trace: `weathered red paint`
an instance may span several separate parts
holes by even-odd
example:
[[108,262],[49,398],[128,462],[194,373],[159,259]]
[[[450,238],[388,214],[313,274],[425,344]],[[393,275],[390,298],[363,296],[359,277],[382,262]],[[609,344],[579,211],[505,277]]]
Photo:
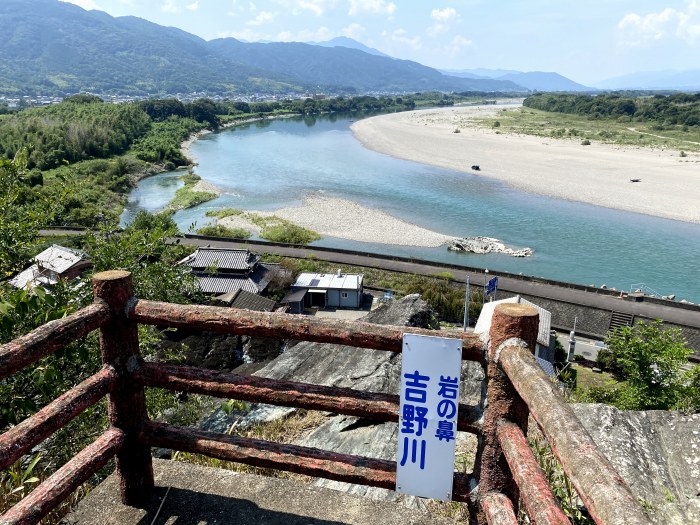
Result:
[[35,362],[81,337],[98,328],[108,321],[109,309],[105,304],[95,303],[65,318],[48,322],[25,335],[5,344],[0,347],[0,380],[5,378],[29,366]]
[[[163,423],[148,421],[143,426],[139,435],[142,441],[154,447],[163,447],[193,453],[199,453],[219,459],[233,461],[264,468],[272,468],[317,477],[389,489],[394,489],[396,464],[391,461],[337,453],[314,448],[291,445],[179,427]],[[453,499],[463,501],[468,498],[469,477],[465,475],[456,475],[453,487]]]
[[527,350],[515,346],[503,349],[500,359],[501,365],[517,390],[519,395],[527,404],[532,415],[547,438],[555,455],[560,461],[565,472],[573,484],[592,518],[597,524],[616,525],[649,525],[651,522],[627,486],[605,456],[601,453],[588,433]]
[[319,319],[312,317],[288,314],[249,311],[229,308],[195,305],[179,305],[152,301],[138,300],[130,307],[129,318],[136,322],[153,325],[197,329],[216,332],[282,339],[290,339],[340,344],[357,347],[398,352],[402,351],[402,338],[404,333],[431,335],[437,335],[462,339],[463,345],[462,359],[481,362],[483,358],[483,345],[476,335],[453,331],[437,331],[408,327],[388,326],[354,321]]
[[481,497],[481,505],[488,525],[520,525],[516,517],[511,500],[503,494],[496,492],[491,492]]
[[526,508],[531,521],[536,525],[571,525],[570,521],[559,507],[553,495],[548,482],[534,456],[521,429],[511,422],[501,421],[498,426],[497,435],[502,449],[514,478],[520,490],[520,496]]
[[104,368],[58,398],[29,418],[9,430],[0,436],[0,470],[8,467],[28,451],[51,435],[104,396],[116,385],[116,374],[113,369]]
[[[0,380],[99,326],[101,330],[101,353],[107,367],[61,397],[0,438],[0,464],[4,467],[109,391],[109,417],[114,427],[78,455],[0,519],[0,525],[36,523],[116,453],[123,502],[133,505],[147,502],[153,485],[150,445],[188,451],[255,465],[391,489],[395,483],[395,462],[186,429],[148,421],[145,410],[143,385],[191,391],[389,420],[397,419],[398,397],[284,381],[276,381],[194,369],[142,363],[139,355],[136,322],[268,337],[298,339],[400,352],[403,333],[436,334],[427,330],[242,311],[225,308],[174,305],[132,299],[129,272],[105,272],[94,276],[95,304],[63,320],[52,322],[0,348]],[[522,489],[522,496],[536,523],[565,523],[552,518],[551,490],[543,488],[519,428],[525,429],[529,408],[597,524],[650,524],[623,480],[599,451],[568,406],[561,401],[528,350],[518,346],[504,346],[496,363],[497,348],[514,336],[533,346],[537,331],[537,316],[517,305],[500,306],[494,315],[488,359],[488,404],[474,474],[481,474],[479,489],[482,522],[516,524],[512,500],[502,493],[518,495],[516,483],[509,474],[509,462]],[[441,332],[463,340],[463,359],[480,360],[484,357],[481,343],[471,335]],[[454,479],[453,500],[469,502],[472,478],[458,473]],[[473,407],[460,405],[460,430],[479,431]],[[504,418],[514,422],[503,424]]]
[[111,309],[110,321],[100,328],[100,349],[103,363],[116,371],[118,378],[117,383],[108,396],[108,414],[111,425],[123,431],[126,437],[124,443],[116,457],[116,472],[119,483],[122,503],[132,506],[140,506],[150,499],[154,484],[151,452],[149,447],[138,440],[137,432],[147,415],[143,385],[132,377],[132,373],[139,365],[141,361],[139,349],[137,325],[126,317],[127,306],[132,296],[131,274],[123,270],[97,273],[93,278],[93,289],[96,300],[104,301]]
[[[398,421],[399,403],[399,396],[381,393],[372,393],[350,389],[271,379],[254,376],[244,376],[192,367],[169,365],[158,363],[144,363],[135,373],[135,378],[143,382],[146,386],[170,389],[234,399],[316,410],[321,410],[385,421]],[[460,403],[458,414],[458,430],[474,433],[478,433],[480,429],[480,414],[476,407]]]
[[20,502],[10,509],[7,513],[0,517],[0,525],[34,525],[58,505],[91,476],[106,464],[122,447],[125,438],[124,433],[116,429],[109,429],[93,443],[84,449],[56,472],[42,483]]
[[[479,481],[477,499],[492,492],[504,493],[512,502],[519,502],[518,488],[511,474],[496,435],[498,423],[502,418],[515,422],[523,429],[527,429],[528,413],[527,406],[519,397],[504,372],[500,369],[497,359],[498,352],[503,342],[511,338],[518,338],[534,350],[538,328],[538,314],[535,309],[526,305],[512,303],[496,306],[491,323],[486,379],[487,389],[487,406],[484,412],[483,429],[475,462],[475,475]],[[483,515],[472,516],[482,524],[485,520]]]

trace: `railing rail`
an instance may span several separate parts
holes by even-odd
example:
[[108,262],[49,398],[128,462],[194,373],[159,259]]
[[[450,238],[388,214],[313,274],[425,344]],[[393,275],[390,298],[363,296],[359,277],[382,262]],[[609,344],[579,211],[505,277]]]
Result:
[[[435,334],[428,330],[243,311],[215,307],[180,305],[133,299],[128,272],[104,272],[94,277],[95,304],[67,318],[44,326],[0,348],[0,380],[99,327],[103,369],[0,437],[0,468],[5,468],[106,394],[111,428],[0,518],[0,525],[35,524],[114,456],[122,501],[129,505],[143,505],[153,490],[151,447],[160,446],[255,465],[390,489],[395,488],[395,462],[207,432],[150,421],[145,411],[144,387],[154,387],[352,415],[384,421],[399,421],[399,399],[396,395],[244,376],[189,367],[143,362],[139,354],[137,323],[289,339],[297,339],[400,352],[403,333]],[[454,475],[453,499],[467,502],[479,522],[514,524],[521,499],[533,523],[567,524],[524,438],[530,414],[541,428],[596,523],[650,523],[624,483],[594,444],[567,405],[561,400],[531,355],[538,328],[537,312],[521,305],[501,305],[494,314],[487,356],[483,356],[483,345],[476,337],[456,332],[439,334],[462,339],[464,360],[481,361],[487,368],[486,409],[481,419],[481,408],[459,404],[458,429],[481,435],[473,475]]]

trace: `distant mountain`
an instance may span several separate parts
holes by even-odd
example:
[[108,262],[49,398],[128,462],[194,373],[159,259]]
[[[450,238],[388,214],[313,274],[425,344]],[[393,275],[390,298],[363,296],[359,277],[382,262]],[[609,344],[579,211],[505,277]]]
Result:
[[595,83],[596,87],[603,89],[666,89],[671,90],[694,91],[700,90],[700,68],[695,70],[675,71],[638,72],[605,80]]
[[443,75],[438,71],[415,62],[374,55],[355,49],[344,47],[325,47],[302,43],[245,43],[232,38],[211,40],[208,47],[228,60],[250,66],[256,66],[299,83],[305,82],[323,89],[343,89],[349,92],[442,90],[447,91],[513,91],[521,89],[512,82],[488,79],[465,79]]
[[490,78],[495,79],[503,76],[503,75],[519,73],[521,72],[513,70],[495,69],[478,68],[474,69],[454,70],[441,70],[443,73],[448,75],[466,78]]
[[530,90],[554,92],[588,91],[596,91],[596,89],[579,84],[557,73],[551,72],[528,72],[524,73],[510,73],[498,77],[498,80],[507,80],[525,87]]
[[212,91],[236,93],[256,91],[286,91],[302,87],[255,67],[233,63],[212,51],[205,40],[175,28],[160,26],[135,17],[114,18],[100,11],[86,11],[72,4],[49,0],[1,0],[0,5],[0,25],[3,29],[3,36],[0,40],[0,92],[58,94],[81,91],[126,93],[138,95],[201,91]]
[[[519,89],[514,83],[504,80],[458,78],[443,75],[436,70],[411,61],[394,59],[341,45],[333,47],[295,43],[247,43],[232,39],[220,39],[209,42],[176,28],[162,26],[134,17],[114,17],[99,11],[86,11],[75,5],[55,0],[1,0],[0,5],[0,25],[3,29],[3,37],[0,41],[0,93],[44,94],[51,95],[84,91],[141,95],[155,95],[201,91],[226,94],[283,93],[319,90],[352,93],[440,90],[445,91],[511,91]],[[340,39],[340,44],[362,45],[350,39]]]
[[557,73],[537,72],[522,72],[511,70],[477,68],[479,69],[451,70],[440,70],[445,74],[462,78],[481,79],[508,80],[522,87],[527,90],[548,91],[595,91],[595,88],[584,86],[573,81]]
[[325,47],[344,47],[352,49],[356,49],[372,55],[391,58],[390,56],[376,49],[367,46],[355,40],[348,37],[337,37],[328,41],[320,42],[307,42],[310,44]]

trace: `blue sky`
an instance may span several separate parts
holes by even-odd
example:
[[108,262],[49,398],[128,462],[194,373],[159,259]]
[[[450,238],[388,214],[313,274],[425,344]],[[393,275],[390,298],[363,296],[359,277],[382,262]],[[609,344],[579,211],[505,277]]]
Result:
[[134,15],[162,25],[174,26],[209,40],[222,37],[232,37],[252,41],[320,41],[339,36],[348,36],[397,58],[410,59],[432,67],[453,69],[494,68],[528,71],[556,71],[578,82],[592,84],[599,80],[639,71],[700,69],[700,0],[589,0],[582,2],[563,0],[445,0],[438,2],[418,0],[67,0],[86,9],[99,9],[115,16]]

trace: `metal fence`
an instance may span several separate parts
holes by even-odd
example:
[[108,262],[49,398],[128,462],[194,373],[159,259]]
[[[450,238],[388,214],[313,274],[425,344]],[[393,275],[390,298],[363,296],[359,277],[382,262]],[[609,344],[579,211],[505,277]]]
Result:
[[[191,367],[142,362],[139,352],[138,323],[244,335],[324,342],[400,353],[403,333],[436,334],[430,330],[311,318],[284,314],[251,312],[226,308],[171,304],[134,299],[129,272],[113,271],[98,274],[93,278],[94,304],[68,317],[47,324],[18,339],[0,347],[0,381],[99,327],[103,369],[0,436],[0,469],[6,468],[102,397],[107,396],[110,428],[0,518],[0,525],[35,524],[114,457],[122,502],[128,505],[142,506],[149,501],[154,487],[151,447],[165,447],[253,465],[388,489],[395,488],[396,462],[179,427],[148,419],[143,388],[153,387],[358,416],[383,421],[399,421],[399,397],[392,395],[225,373]],[[557,503],[525,439],[529,415],[538,423],[593,519],[600,524],[646,524],[650,522],[624,482],[602,454],[534,360],[530,350],[534,347],[538,323],[537,312],[527,306],[511,304],[499,306],[494,315],[488,348],[475,336],[456,332],[439,334],[462,339],[462,360],[479,361],[486,367],[486,408],[482,415],[480,407],[459,404],[458,430],[479,434],[479,446],[473,475],[454,474],[453,500],[469,503],[473,517],[482,523],[516,524],[516,510],[522,502],[533,524],[570,523]]]

